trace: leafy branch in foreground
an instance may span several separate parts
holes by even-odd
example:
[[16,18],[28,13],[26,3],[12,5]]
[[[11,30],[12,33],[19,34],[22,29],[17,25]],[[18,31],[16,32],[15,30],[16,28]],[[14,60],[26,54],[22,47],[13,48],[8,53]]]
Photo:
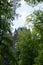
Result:
[[12,22],[11,22],[13,19],[13,13],[12,6],[13,8],[12,3],[8,2],[8,0],[0,0],[0,65],[14,65],[16,61],[15,56],[14,58],[14,53],[13,49],[12,51],[14,42],[12,41],[14,41],[13,38],[11,31],[11,26]]
[[43,2],[43,0],[25,0],[29,5],[33,6],[38,4],[39,3]]

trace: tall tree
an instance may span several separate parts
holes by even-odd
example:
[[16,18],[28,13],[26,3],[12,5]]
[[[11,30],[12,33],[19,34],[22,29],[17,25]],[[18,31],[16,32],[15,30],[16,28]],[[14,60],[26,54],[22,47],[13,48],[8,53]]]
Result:
[[16,55],[16,58],[18,62],[18,65],[33,65],[34,61],[34,58],[37,57],[38,53],[37,49],[38,51],[38,46],[36,41],[37,41],[34,37],[33,35],[32,37],[31,31],[26,29],[27,30],[22,29],[24,30],[19,30],[18,37],[18,41],[16,43],[16,53],[15,51]]
[[32,32],[35,37],[37,40],[38,41],[36,41],[39,47],[38,50],[38,55],[35,59],[35,64],[33,65],[42,65],[43,63],[43,11],[37,10],[39,11],[35,11],[32,15],[31,13],[31,17],[30,20],[28,16],[27,21],[29,21],[27,22],[32,21],[33,25],[33,29]]
[[12,3],[11,3],[7,0],[0,0],[0,65],[14,65],[16,60],[15,60],[13,48],[13,37],[11,31],[11,24],[12,22],[11,21],[13,20],[13,16]]

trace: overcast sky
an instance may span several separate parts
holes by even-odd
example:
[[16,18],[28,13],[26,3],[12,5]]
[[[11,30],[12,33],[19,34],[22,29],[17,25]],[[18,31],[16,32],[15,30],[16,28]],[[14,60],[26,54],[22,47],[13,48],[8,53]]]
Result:
[[[25,21],[27,16],[33,12],[34,10],[38,10],[39,8],[42,9],[43,9],[43,3],[36,5],[38,6],[33,7],[29,6],[24,0],[21,0],[21,7],[20,7],[16,9],[16,13],[22,15],[18,17],[18,20],[17,18],[14,20],[13,21],[14,26],[11,28],[13,28],[12,31],[13,33],[16,27],[16,29],[19,27],[25,26],[23,25],[27,22]],[[30,25],[31,25],[31,24],[30,23]]]

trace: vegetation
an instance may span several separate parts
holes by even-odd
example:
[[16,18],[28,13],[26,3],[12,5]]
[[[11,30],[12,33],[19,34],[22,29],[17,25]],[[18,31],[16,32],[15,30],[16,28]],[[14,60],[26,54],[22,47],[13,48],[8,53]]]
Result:
[[29,5],[34,6],[38,4],[39,3],[43,2],[43,0],[25,0]]
[[36,42],[38,45],[38,56],[34,59],[35,63],[34,65],[42,65],[43,64],[43,60],[42,57],[43,59],[42,53],[43,55],[43,31],[42,33],[43,29],[43,11],[39,11],[41,10],[37,11],[36,11],[32,14],[30,20],[28,16],[27,21],[32,21],[33,25],[34,24],[33,28],[32,33],[33,34],[35,38],[34,39],[36,38]]
[[[13,37],[11,31],[11,22],[12,24],[11,20],[13,20],[13,14],[12,5],[9,1],[8,3],[8,0],[0,0],[0,65],[10,65],[14,65],[15,57],[14,59],[14,54],[12,49],[13,45]],[[14,64],[12,64],[12,63],[13,63]]]
[[[30,16],[30,17],[29,19],[29,15],[26,20],[27,21],[29,22],[27,23],[32,22],[33,26],[32,31],[29,29],[21,28],[17,30],[16,31],[14,35],[15,36],[12,36],[11,29],[12,22],[11,22],[13,19],[13,11],[12,7],[13,7],[11,2],[10,2],[7,0],[0,0],[0,65],[43,65],[43,11],[39,10],[38,11],[34,11]],[[36,2],[36,0],[32,1],[34,0],[31,0],[31,1],[31,5],[34,1],[34,5]],[[37,1],[39,3],[41,1],[43,1],[43,0],[38,0]],[[29,4],[30,2],[29,3],[30,0],[28,0]]]

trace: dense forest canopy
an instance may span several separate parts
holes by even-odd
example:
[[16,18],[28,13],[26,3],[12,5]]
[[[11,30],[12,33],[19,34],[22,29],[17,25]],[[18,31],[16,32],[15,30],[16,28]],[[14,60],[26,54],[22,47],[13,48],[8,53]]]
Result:
[[[13,8],[14,7],[17,5],[13,6],[13,3],[8,1],[9,0],[0,0],[0,65],[43,65],[43,10],[39,10],[35,11],[26,18],[26,21],[29,22],[27,23],[32,22],[33,26],[32,31],[31,30],[24,27],[20,28],[19,27],[16,31],[16,28],[13,36],[11,30],[12,21],[14,18],[15,14]],[[43,0],[25,0],[28,4],[28,2],[32,4],[30,5],[34,4],[34,5],[39,3],[42,2],[43,2]],[[19,0],[16,2],[18,3]],[[29,18],[30,15],[31,18]]]

